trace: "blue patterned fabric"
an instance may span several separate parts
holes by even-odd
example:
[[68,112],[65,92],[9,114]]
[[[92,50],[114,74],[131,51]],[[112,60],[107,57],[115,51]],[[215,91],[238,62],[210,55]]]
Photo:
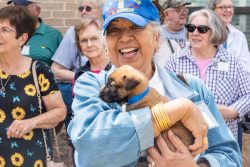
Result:
[[[233,56],[226,50],[220,45],[216,54],[211,63],[207,69],[205,82],[206,86],[210,89],[214,97],[217,104],[221,104],[227,106],[232,106],[236,109],[241,119],[250,109],[250,82],[247,75],[237,58]],[[182,50],[176,53],[170,57],[168,63],[167,61],[166,69],[177,73],[188,73],[198,77],[200,76],[199,69],[197,65],[193,56],[192,57],[189,45]],[[237,140],[238,128],[237,124],[238,119],[229,119],[225,121]],[[225,67],[220,67],[220,63],[225,63],[229,65],[227,71]]]

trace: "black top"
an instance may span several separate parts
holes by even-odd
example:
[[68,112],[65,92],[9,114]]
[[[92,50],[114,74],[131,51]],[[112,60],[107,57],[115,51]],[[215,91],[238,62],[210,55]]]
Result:
[[[2,84],[0,87],[5,84],[5,92],[0,92],[0,166],[10,167],[14,166],[31,167],[46,166],[46,156],[43,137],[41,129],[34,129],[28,133],[23,136],[25,137],[18,139],[14,138],[8,139],[6,133],[8,128],[14,120],[19,120],[28,119],[39,115],[40,113],[38,105],[38,101],[36,89],[34,82],[31,68],[23,74],[19,75],[11,75],[11,76],[0,69],[0,77],[2,80]],[[37,76],[40,89],[41,95],[44,96],[48,95],[58,90],[54,77],[48,66],[43,63],[38,61],[36,65]],[[45,112],[44,105],[42,112]],[[48,145],[50,143],[47,141]],[[46,134],[48,133],[46,130]]]

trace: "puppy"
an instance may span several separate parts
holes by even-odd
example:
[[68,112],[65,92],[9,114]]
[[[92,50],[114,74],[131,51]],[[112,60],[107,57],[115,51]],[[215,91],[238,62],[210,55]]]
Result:
[[[126,110],[127,111],[133,110],[146,107],[150,107],[161,102],[165,103],[167,102],[167,98],[159,94],[154,88],[149,88],[148,92],[147,90],[149,83],[148,79],[140,72],[132,67],[128,65],[124,65],[116,70],[109,76],[107,84],[101,89],[100,94],[100,98],[104,101],[109,103],[113,102],[117,102],[121,104],[128,103]],[[191,132],[190,132],[180,121],[170,127],[171,131],[180,138],[185,145],[188,146],[194,143],[194,138]],[[161,133],[170,150],[175,151],[175,148],[169,140],[167,134],[168,130]],[[133,98],[137,96],[139,98]]]

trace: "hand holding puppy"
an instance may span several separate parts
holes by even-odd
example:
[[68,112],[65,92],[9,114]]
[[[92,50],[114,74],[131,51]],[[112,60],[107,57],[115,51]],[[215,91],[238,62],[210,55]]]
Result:
[[[165,111],[167,114],[172,125],[179,121],[181,121],[186,128],[192,133],[195,138],[195,141],[193,145],[189,146],[192,155],[194,156],[204,151],[208,148],[207,135],[208,129],[208,125],[203,117],[201,113],[195,105],[194,103],[187,99],[182,98],[180,99],[176,99],[168,102],[164,104]],[[154,130],[155,136],[158,136],[160,130],[156,128],[158,126],[155,123],[154,117],[152,117],[154,125]],[[206,143],[205,141],[206,138]]]

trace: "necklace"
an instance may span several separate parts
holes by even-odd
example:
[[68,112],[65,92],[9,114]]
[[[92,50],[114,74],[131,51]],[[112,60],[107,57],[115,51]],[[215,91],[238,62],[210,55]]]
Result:
[[3,85],[3,81],[2,77],[0,81],[2,82],[0,82],[1,84],[0,94],[6,95],[4,94],[6,94],[5,91],[5,87],[10,79],[11,77],[11,75],[9,75],[5,83]]

